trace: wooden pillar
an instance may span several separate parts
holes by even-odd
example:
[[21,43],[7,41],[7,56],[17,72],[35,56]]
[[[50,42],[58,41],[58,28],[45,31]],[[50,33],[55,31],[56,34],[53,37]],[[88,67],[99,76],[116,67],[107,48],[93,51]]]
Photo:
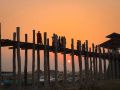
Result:
[[32,54],[32,82],[33,90],[35,87],[35,73],[34,75],[35,71],[35,30],[33,30],[33,41]]
[[120,66],[119,59],[119,53],[120,52],[116,51],[116,56],[115,54],[116,60],[116,69],[117,75],[117,79],[120,79],[120,68],[119,64]]
[[105,49],[103,47],[103,57],[104,69],[104,79],[106,79],[107,78],[106,73],[107,75],[106,64],[106,60]]
[[[13,47],[13,78],[14,78],[13,82],[13,86],[14,90],[16,90],[16,48],[15,50],[16,46],[15,44]],[[13,41],[16,41],[16,33],[14,31],[13,36]]]
[[64,45],[63,46],[64,50],[63,54],[64,64],[64,83],[68,82],[67,81],[67,72],[66,59],[66,41],[65,39],[63,43]]
[[17,54],[18,66],[18,78],[17,76],[18,80],[18,89],[16,90],[21,90],[21,62],[20,49],[20,27],[18,27],[16,28],[17,38]]
[[95,60],[95,46],[96,45],[92,44],[92,48],[93,60],[93,68],[94,76],[93,74],[95,80],[96,73]]
[[79,69],[79,79],[83,78],[82,77],[82,54],[81,45],[81,41],[79,41],[78,46],[78,57]]
[[40,76],[40,46],[37,42],[38,46],[37,49],[37,86],[38,90],[39,90],[39,86]]
[[72,60],[72,81],[74,85],[75,83],[75,70],[74,57],[74,39],[72,39],[71,41],[72,43],[71,44],[72,54],[71,52]]
[[48,75],[48,81],[50,85],[50,64],[49,51],[49,37],[47,40],[47,63],[48,69],[47,67]]
[[55,38],[55,82],[57,85],[58,81],[58,41],[56,36]]
[[88,40],[86,40],[85,46],[86,44],[85,48],[86,47],[85,51],[86,49],[85,58],[85,77],[88,81],[89,73],[88,74],[89,70],[88,57]]
[[[93,79],[93,70],[92,72],[93,68],[92,65],[93,67],[92,57],[91,56],[89,57],[90,61],[90,78]],[[91,53],[91,49],[90,47],[89,53]]]
[[[27,85],[27,72],[28,60],[28,54],[27,45],[25,47],[25,60],[24,73],[24,84]],[[25,43],[27,44],[28,40],[27,34],[25,34]]]
[[108,70],[108,75],[106,75],[110,78],[107,79],[112,79],[112,64],[111,53],[109,49],[108,50],[108,59],[109,63]]
[[113,77],[111,78],[115,79],[116,78],[115,69],[115,50],[112,50],[112,73]]
[[99,78],[102,79],[102,60],[101,56],[102,52],[101,54],[101,48],[99,46]]
[[[96,76],[95,76],[97,80],[98,78],[98,57],[95,55],[95,70]],[[98,53],[98,49],[97,51],[98,47],[96,45],[95,49],[95,53],[96,55]]]
[[48,75],[47,70],[47,66],[48,68],[47,63],[47,33],[45,31],[44,36],[44,84],[46,89],[48,86],[48,78],[47,75],[48,77],[47,73]]
[[1,75],[1,22],[0,24],[0,77]]

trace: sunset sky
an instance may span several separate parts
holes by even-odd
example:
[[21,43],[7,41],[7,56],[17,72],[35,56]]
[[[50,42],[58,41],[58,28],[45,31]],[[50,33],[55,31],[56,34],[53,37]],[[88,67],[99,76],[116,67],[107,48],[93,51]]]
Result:
[[[105,36],[113,32],[115,32],[120,33],[120,0],[0,0],[0,21],[2,24],[2,38],[7,38],[12,39],[12,35],[18,25],[19,26],[21,27],[21,41],[24,41],[24,34],[27,33],[29,34],[29,40],[31,43],[32,39],[32,30],[35,29],[37,33],[38,29],[39,30],[43,33],[43,32],[47,32],[49,38],[51,38],[52,34],[55,33],[59,35],[65,35],[67,39],[67,47],[70,47],[70,44],[71,38],[74,38],[75,40],[80,39],[83,43],[85,40],[89,40],[90,44],[93,42],[96,44],[99,44],[106,40]],[[7,59],[7,56],[6,58],[3,59]],[[8,52],[7,49],[6,52]]]

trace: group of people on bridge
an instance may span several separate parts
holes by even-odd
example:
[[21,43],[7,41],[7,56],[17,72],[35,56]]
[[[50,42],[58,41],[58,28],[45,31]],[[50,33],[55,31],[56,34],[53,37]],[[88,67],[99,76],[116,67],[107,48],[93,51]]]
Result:
[[[66,45],[66,40],[65,36],[58,36],[58,35],[54,33],[52,37],[52,46],[55,47],[55,46],[60,47],[65,47]],[[42,39],[42,35],[40,31],[38,31],[37,36],[37,43],[41,45],[43,45]]]

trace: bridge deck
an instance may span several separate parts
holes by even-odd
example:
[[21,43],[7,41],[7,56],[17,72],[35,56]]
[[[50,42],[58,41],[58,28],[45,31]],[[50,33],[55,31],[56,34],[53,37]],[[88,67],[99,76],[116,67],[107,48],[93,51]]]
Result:
[[[1,39],[1,47],[10,47],[10,49],[12,49],[14,45],[17,49],[17,41],[13,41],[8,39]],[[28,41],[28,43],[22,42],[20,42],[20,48],[24,50],[26,47],[28,50],[33,49],[33,45],[34,45],[33,43],[29,43]],[[96,55],[94,56],[99,56],[99,54],[97,53],[92,53],[88,52],[88,53],[84,51],[84,53],[82,50],[81,55],[87,55],[91,56]],[[37,51],[37,49],[42,50],[44,50],[45,45],[44,47],[44,45],[35,44],[35,48]],[[54,52],[55,50],[53,46],[47,46],[47,48],[50,52]],[[71,54],[72,53],[72,49],[66,48],[65,49],[66,54]],[[64,48],[60,47],[58,47],[58,53],[63,53],[64,52]],[[75,55],[79,55],[80,52],[77,50],[73,50],[74,54]]]

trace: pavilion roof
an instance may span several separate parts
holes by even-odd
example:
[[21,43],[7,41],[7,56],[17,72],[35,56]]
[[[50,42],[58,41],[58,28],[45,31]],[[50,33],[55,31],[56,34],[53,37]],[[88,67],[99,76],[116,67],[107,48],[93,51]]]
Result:
[[115,39],[111,39],[99,45],[100,46],[105,48],[116,49],[120,48],[120,38],[113,38]]
[[113,33],[109,35],[105,37],[107,38],[120,38],[120,34],[113,32],[115,33]]

